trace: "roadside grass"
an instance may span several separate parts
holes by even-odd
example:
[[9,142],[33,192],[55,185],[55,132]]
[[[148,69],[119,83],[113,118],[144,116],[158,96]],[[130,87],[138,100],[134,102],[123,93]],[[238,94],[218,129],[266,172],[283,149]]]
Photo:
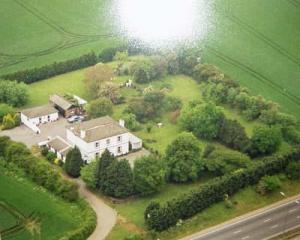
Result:
[[[244,189],[230,198],[233,204],[234,203],[232,208],[228,208],[224,202],[217,203],[193,217],[185,221],[180,226],[173,227],[168,230],[151,237],[150,233],[146,233],[146,239],[158,239],[165,240],[178,239],[185,236],[218,224],[274,203],[283,199],[279,191],[279,190],[269,195],[263,196],[259,194],[255,191],[255,186]],[[147,205],[152,201],[157,201],[162,203],[185,192],[188,192],[194,188],[198,188],[201,184],[196,182],[194,186],[189,186],[187,189],[185,185],[180,187],[180,194],[174,186],[170,186],[170,189],[165,191],[157,196],[150,197],[146,199],[141,199],[130,201],[126,203],[118,204],[114,205],[118,212],[120,214],[135,224],[147,231],[144,225],[143,213]],[[287,197],[293,196],[300,193],[300,181],[293,181],[285,179],[280,190],[284,192]],[[127,236],[134,233],[127,230],[122,226],[117,224],[108,237],[108,239],[113,239],[113,236],[119,235],[119,239],[123,239]],[[186,189],[183,192],[182,189]]]
[[[23,215],[27,217],[33,213],[38,216],[38,222],[36,225],[38,231],[40,231],[40,239],[51,240],[57,240],[64,236],[67,232],[76,230],[83,220],[81,217],[81,209],[74,203],[73,205],[55,197],[36,185],[25,179],[10,175],[5,174],[3,169],[0,168],[0,200],[5,202],[12,206]],[[2,215],[3,212],[0,207],[0,230],[5,228],[12,223],[13,219],[9,218],[6,214]],[[30,240],[34,238],[29,232],[29,230],[25,230],[13,236],[13,240]]]

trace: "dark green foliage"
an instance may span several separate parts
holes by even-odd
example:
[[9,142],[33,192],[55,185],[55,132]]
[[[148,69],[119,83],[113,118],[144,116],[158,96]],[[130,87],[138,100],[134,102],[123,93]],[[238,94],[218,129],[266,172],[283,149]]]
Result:
[[280,188],[281,187],[281,183],[280,179],[276,176],[264,176],[259,182],[256,189],[258,193],[262,194],[260,195],[265,195],[274,191]]
[[22,70],[14,73],[3,76],[4,79],[12,80],[16,80],[20,82],[31,83],[44,79],[45,79],[61,74],[69,72],[90,66],[95,65],[97,62],[97,57],[94,52],[91,52],[91,53],[80,56],[80,57],[61,62],[51,64],[43,66],[44,67],[30,69],[26,70]]
[[129,114],[125,114],[122,118],[125,122],[125,127],[132,131],[135,131],[139,129],[140,127],[140,125],[137,120],[135,115],[132,113],[127,113]]
[[169,180],[172,182],[182,182],[195,181],[198,177],[199,172],[202,168],[202,162],[200,158],[201,154],[200,153],[199,143],[192,133],[182,133],[167,147],[166,152],[166,159],[169,170]]
[[282,139],[281,133],[279,128],[275,126],[267,127],[269,126],[262,126],[254,129],[253,135],[251,139],[251,145],[250,154],[253,156],[270,154],[276,151],[279,147],[281,145]]
[[46,155],[46,159],[50,162],[53,163],[56,158],[56,154],[52,152],[48,151]]
[[247,136],[245,129],[238,121],[224,118],[221,124],[221,126],[218,134],[218,138],[220,142],[229,147],[233,149],[238,150],[242,152],[246,152],[250,145],[250,140]]
[[89,117],[94,118],[103,117],[101,116],[111,115],[113,111],[113,105],[111,101],[109,99],[105,98],[98,98],[98,99],[91,101],[88,105],[87,110]]
[[8,104],[14,107],[19,107],[25,105],[28,100],[29,95],[28,94],[28,86],[27,86],[23,83],[18,83],[17,81],[1,80],[0,81],[0,102]]
[[0,124],[3,120],[3,117],[9,114],[14,115],[15,113],[15,112],[14,108],[7,104],[3,103],[1,103],[0,106]]
[[124,160],[117,161],[113,161],[109,166],[107,169],[107,178],[103,184],[104,186],[103,192],[108,195],[114,197],[120,198],[124,198],[129,196],[133,194],[134,185],[133,180],[133,175],[132,170],[127,160],[123,159]]
[[281,130],[282,135],[284,140],[288,142],[288,143],[295,144],[299,144],[300,142],[300,132],[295,128],[297,127],[292,126],[288,126],[286,127],[282,127]]
[[146,157],[143,157],[135,161],[134,168],[133,172],[134,180],[135,191],[143,196],[149,195],[160,191],[163,186],[165,185],[166,175],[166,167],[165,167],[163,162],[159,159],[154,156],[150,156]]
[[77,185],[74,183],[64,179],[59,172],[54,169],[51,165],[42,159],[37,158],[31,154],[24,144],[14,142],[9,140],[5,137],[0,137],[0,157],[3,157],[8,164],[12,164],[24,170],[26,176],[39,185],[59,196],[69,201],[74,201],[78,199]]
[[286,171],[287,177],[291,179],[300,180],[300,162],[291,162],[287,167]]
[[114,60],[113,59],[117,52],[121,52],[126,50],[126,47],[124,46],[119,46],[121,47],[107,48],[103,50],[102,51],[99,55],[99,61],[103,62],[104,63],[110,62]]
[[207,144],[204,149],[202,156],[203,158],[207,158],[216,148],[213,144]]
[[46,157],[49,151],[49,149],[45,146],[44,145],[41,149],[41,152],[42,156]]
[[189,48],[183,47],[179,49],[178,48],[177,55],[178,63],[180,68],[180,72],[189,76],[190,76],[193,74],[193,70],[195,66],[199,63],[201,59],[200,58],[201,56],[200,49],[194,48]]
[[89,188],[94,189],[92,190],[96,189],[97,182],[96,175],[96,170],[99,160],[99,159],[94,160],[96,161],[91,161],[90,163],[86,165],[81,168],[80,175],[83,180]]
[[151,209],[147,208],[145,212],[145,221],[149,228],[158,231],[162,231],[176,224],[181,219],[186,219],[191,217],[215,203],[223,200],[226,193],[230,196],[237,192],[244,187],[258,183],[261,178],[266,175],[273,175],[282,172],[291,161],[300,161],[300,150],[299,146],[288,154],[281,156],[274,156],[271,158],[267,158],[262,161],[257,162],[252,166],[247,169],[242,170],[220,177],[218,177],[203,185],[201,187],[198,191],[194,191],[190,193],[168,202],[162,206],[157,206]]
[[181,109],[182,105],[182,102],[180,98],[172,96],[166,96],[164,100],[164,108],[167,112],[171,112]]
[[217,149],[213,151],[212,151],[206,159],[205,158],[204,164],[205,168],[214,175],[216,176],[220,176],[229,173],[231,173],[237,170],[241,169],[245,169],[251,166],[252,162],[248,156],[243,154],[239,152],[226,149]]
[[217,138],[222,122],[224,118],[224,115],[221,109],[212,103],[205,103],[203,104],[199,104],[195,106],[191,105],[184,109],[181,114],[180,119],[181,124],[186,130],[191,131],[198,137],[206,139],[213,139]]
[[76,147],[74,149],[70,150],[67,154],[65,163],[64,168],[68,175],[69,175],[72,177],[76,178],[80,176],[80,170],[83,165],[83,161],[80,150]]
[[198,82],[202,82],[202,81],[206,82],[211,79],[214,78],[219,75],[222,74],[219,69],[218,70],[216,66],[209,64],[197,64],[193,69],[193,73],[192,75],[194,79]]

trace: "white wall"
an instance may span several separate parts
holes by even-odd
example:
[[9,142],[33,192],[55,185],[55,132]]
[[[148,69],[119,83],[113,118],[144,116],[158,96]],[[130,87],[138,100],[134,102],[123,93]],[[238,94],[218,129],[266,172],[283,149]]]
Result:
[[[36,132],[37,132],[37,128],[33,126],[38,126],[40,123],[40,117],[41,119],[41,123],[46,123],[55,121],[59,119],[59,116],[57,112],[56,113],[52,113],[52,114],[39,117],[33,118],[28,118],[27,116],[22,113],[21,114],[21,122],[23,123],[31,129]],[[48,116],[50,116],[50,118],[48,121]]]

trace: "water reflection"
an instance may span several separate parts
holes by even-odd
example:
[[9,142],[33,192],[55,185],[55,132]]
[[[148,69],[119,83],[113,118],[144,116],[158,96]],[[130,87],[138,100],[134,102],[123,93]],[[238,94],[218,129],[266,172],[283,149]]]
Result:
[[114,6],[114,10],[117,20],[116,24],[124,35],[129,38],[133,38],[141,40],[149,44],[158,46],[185,41],[192,41],[203,38],[209,30],[210,25],[208,21],[210,13],[210,8],[207,0],[116,0]]

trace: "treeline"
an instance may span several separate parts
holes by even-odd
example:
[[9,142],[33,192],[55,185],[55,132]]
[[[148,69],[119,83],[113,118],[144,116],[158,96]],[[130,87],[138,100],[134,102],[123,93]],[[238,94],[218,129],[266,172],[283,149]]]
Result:
[[78,200],[78,186],[74,183],[65,179],[61,176],[59,172],[52,168],[50,164],[47,162],[34,156],[30,151],[24,144],[15,142],[11,140],[8,137],[4,136],[0,138],[0,158],[4,163],[4,164],[17,166],[17,167],[22,169],[25,172],[26,176],[39,185],[58,196],[68,201],[74,201]]
[[232,195],[247,186],[256,184],[263,176],[276,174],[284,171],[290,162],[295,162],[300,160],[300,149],[299,146],[286,155],[279,155],[266,158],[263,161],[257,162],[252,166],[247,169],[242,170],[216,178],[206,184],[201,186],[199,190],[172,200],[161,206],[159,203],[155,202],[150,203],[146,209],[144,214],[146,223],[150,229],[157,231],[163,231],[176,224],[179,220],[189,218],[215,203],[224,200],[224,196],[228,195]]

